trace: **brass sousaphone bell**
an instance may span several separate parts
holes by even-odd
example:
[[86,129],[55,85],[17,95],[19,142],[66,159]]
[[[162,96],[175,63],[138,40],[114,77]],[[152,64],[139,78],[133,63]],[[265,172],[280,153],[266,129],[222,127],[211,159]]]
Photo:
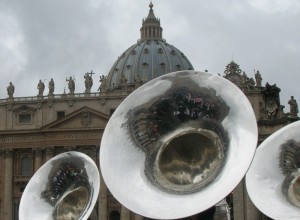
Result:
[[98,197],[100,182],[99,171],[92,159],[83,153],[70,151],[65,153],[60,154],[51,159],[42,166],[34,175],[29,182],[24,191],[21,200],[19,210],[19,220],[86,220],[90,216]]
[[258,209],[266,215],[276,220],[293,220],[300,219],[300,122],[295,122],[282,128],[267,138],[258,148],[250,168],[246,176],[246,184],[248,193],[252,201]]
[[100,166],[105,182],[113,196],[127,208],[145,217],[161,219],[173,219],[186,217],[203,211],[219,202],[233,190],[241,180],[249,167],[255,152],[257,141],[257,128],[255,116],[252,107],[245,95],[234,84],[223,78],[206,72],[190,71],[182,71],[164,75],[149,82],[137,89],[124,100],[116,110],[107,124],[101,143],[100,154]]

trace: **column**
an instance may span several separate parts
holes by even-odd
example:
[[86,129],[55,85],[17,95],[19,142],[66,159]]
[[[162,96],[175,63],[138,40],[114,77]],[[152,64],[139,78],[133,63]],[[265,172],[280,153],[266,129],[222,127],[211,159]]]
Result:
[[244,179],[242,179],[238,186],[234,189],[233,194],[233,211],[234,219],[243,220],[245,220],[244,215],[245,210],[244,207]]
[[121,216],[120,220],[130,220],[130,210],[125,207],[122,205],[121,206]]
[[4,160],[5,171],[4,174],[4,197],[3,202],[4,204],[3,209],[4,207],[3,214],[3,219],[8,220],[12,220],[13,206],[12,192],[13,180],[13,150],[11,149],[6,149],[3,154]]
[[33,149],[35,154],[34,157],[35,155],[34,160],[34,173],[41,167],[42,163],[42,150],[37,148],[35,149]]
[[135,214],[135,220],[143,220],[143,216],[139,215],[140,214]]
[[50,147],[46,148],[46,162],[52,158],[53,158],[54,154],[54,148],[53,147]]
[[247,192],[247,191],[246,189],[244,194],[245,204],[245,212],[246,212],[245,214],[246,220],[260,220],[260,213],[259,211],[252,202]]
[[107,186],[106,186],[100,171],[100,190],[98,202],[98,212],[99,220],[107,220]]

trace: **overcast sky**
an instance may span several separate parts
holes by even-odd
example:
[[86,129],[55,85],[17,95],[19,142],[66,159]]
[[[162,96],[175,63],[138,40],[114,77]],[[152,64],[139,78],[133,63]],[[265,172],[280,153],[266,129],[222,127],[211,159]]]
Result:
[[[56,84],[55,93],[62,93],[67,86],[66,77],[75,76],[76,80],[76,92],[84,92],[84,73],[91,71],[95,72],[92,91],[96,92],[99,86],[99,76],[107,74],[115,61],[127,48],[136,43],[140,36],[139,30],[142,24],[142,19],[147,16],[149,8],[149,0],[116,0],[110,1],[96,0],[0,0],[0,98],[7,98],[6,89],[10,81],[16,86],[14,97],[33,96],[37,95],[37,84],[40,78],[47,84],[52,77]],[[292,94],[300,102],[300,8],[300,0],[212,0],[208,1],[194,0],[153,0],[155,15],[160,18],[163,29],[163,37],[171,44],[175,46],[187,56],[196,70],[204,71],[206,68],[210,72],[223,74],[225,67],[232,59],[239,64],[241,69],[250,77],[254,77],[254,69],[261,72],[263,79],[263,83],[277,84],[281,89],[281,104],[286,105],[285,112],[289,111],[287,100]]]

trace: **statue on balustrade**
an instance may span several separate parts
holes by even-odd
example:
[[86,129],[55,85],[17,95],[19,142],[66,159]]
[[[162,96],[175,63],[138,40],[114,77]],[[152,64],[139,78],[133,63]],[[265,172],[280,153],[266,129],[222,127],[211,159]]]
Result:
[[101,77],[100,75],[100,79],[99,82],[101,83],[98,89],[99,92],[100,90],[100,94],[102,92],[106,92],[107,88],[107,76],[102,75]]
[[93,85],[93,83],[92,74],[96,74],[91,71],[90,73],[88,72],[86,73],[84,77],[85,79],[85,86],[86,90],[85,88],[85,93],[89,93],[91,92],[91,88]]
[[48,86],[49,90],[49,95],[53,95],[55,86],[53,79],[51,77],[51,81],[50,79]]
[[259,71],[257,71],[255,75],[256,85],[258,87],[262,87],[262,79],[261,75]]
[[297,113],[299,112],[298,109],[298,105],[295,99],[294,100],[294,96],[291,96],[291,98],[288,102],[288,103],[290,106],[290,116],[293,117],[297,117]]
[[41,81],[43,80],[39,80],[39,82],[37,86],[38,92],[38,96],[43,96],[43,91],[44,93],[45,86],[44,82]]
[[7,93],[9,97],[9,98],[13,98],[13,96],[15,89],[14,84],[13,86],[12,82],[10,82],[8,87],[7,88]]
[[68,80],[67,78],[66,80],[68,83],[69,94],[74,94],[75,88],[75,80],[74,82],[75,77],[74,80],[71,76]]

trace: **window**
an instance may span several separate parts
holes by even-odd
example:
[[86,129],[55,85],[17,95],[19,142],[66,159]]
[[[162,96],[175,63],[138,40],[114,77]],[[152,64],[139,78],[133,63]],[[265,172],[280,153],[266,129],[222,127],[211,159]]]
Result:
[[19,114],[19,123],[26,124],[31,123],[32,117],[33,116],[29,113],[23,113]]
[[113,211],[110,213],[109,220],[120,220],[120,213],[117,211]]
[[58,111],[57,114],[57,120],[62,119],[64,116],[65,118],[65,111]]
[[31,161],[29,157],[27,156],[23,157],[21,160],[21,164],[20,175],[23,176],[30,176],[31,174]]
[[113,112],[114,114],[115,109],[110,109],[110,116],[112,116]]

